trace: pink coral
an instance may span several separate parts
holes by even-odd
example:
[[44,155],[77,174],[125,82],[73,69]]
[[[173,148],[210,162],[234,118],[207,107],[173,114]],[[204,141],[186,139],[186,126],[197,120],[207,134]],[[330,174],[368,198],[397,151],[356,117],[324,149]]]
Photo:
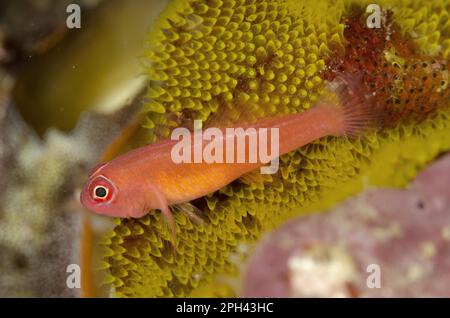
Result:
[[[371,190],[356,197],[337,207],[328,213],[299,218],[289,222],[265,238],[250,260],[245,279],[245,296],[264,297],[335,297],[393,297],[450,297],[450,182],[450,154],[428,167],[406,190],[387,189]],[[376,281],[377,275],[380,279],[379,286]]]

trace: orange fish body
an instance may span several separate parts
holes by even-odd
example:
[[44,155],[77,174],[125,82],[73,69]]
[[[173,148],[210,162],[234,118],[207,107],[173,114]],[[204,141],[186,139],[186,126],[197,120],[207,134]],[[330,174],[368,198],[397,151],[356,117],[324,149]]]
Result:
[[[179,140],[165,140],[128,152],[97,168],[91,175],[81,194],[81,201],[85,207],[99,214],[117,217],[131,217],[138,218],[143,216],[153,209],[160,209],[168,221],[173,225],[173,221],[169,206],[190,201],[216,191],[245,174],[267,163],[259,159],[249,162],[251,153],[260,150],[251,148],[249,143],[245,143],[245,162],[236,163],[237,141],[241,132],[250,140],[252,136],[258,138],[262,129],[267,129],[267,136],[270,141],[266,146],[271,146],[273,129],[277,129],[278,137],[278,156],[287,153],[325,136],[350,135],[356,133],[372,121],[372,111],[346,98],[340,103],[325,101],[313,108],[304,112],[278,118],[266,119],[251,125],[244,125],[239,133],[231,133],[222,127],[220,136],[209,140],[203,138],[196,143],[192,135],[190,153],[201,153],[209,143],[217,143],[223,151],[222,161],[212,163],[202,162],[179,163],[174,161],[173,150]],[[234,145],[233,163],[227,162],[225,144]],[[270,160],[274,159],[274,155],[270,154]]]

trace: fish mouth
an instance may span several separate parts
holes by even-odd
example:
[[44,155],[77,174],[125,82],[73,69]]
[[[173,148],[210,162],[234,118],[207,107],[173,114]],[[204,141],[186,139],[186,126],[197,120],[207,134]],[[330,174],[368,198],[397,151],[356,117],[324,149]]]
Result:
[[92,212],[99,213],[93,209],[92,206],[91,200],[87,192],[86,188],[82,190],[80,194],[80,201],[83,207],[88,210]]

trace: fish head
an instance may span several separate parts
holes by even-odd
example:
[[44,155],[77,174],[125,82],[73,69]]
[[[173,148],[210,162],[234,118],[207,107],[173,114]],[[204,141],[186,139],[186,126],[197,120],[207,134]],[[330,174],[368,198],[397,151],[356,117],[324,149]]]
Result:
[[108,169],[107,164],[103,164],[94,169],[83,188],[80,195],[80,200],[83,206],[94,213],[107,216],[124,218],[127,217],[141,217],[143,214],[143,210],[137,199],[141,196],[135,194],[142,189],[134,189],[133,183],[119,182],[124,179],[121,175],[112,169]]

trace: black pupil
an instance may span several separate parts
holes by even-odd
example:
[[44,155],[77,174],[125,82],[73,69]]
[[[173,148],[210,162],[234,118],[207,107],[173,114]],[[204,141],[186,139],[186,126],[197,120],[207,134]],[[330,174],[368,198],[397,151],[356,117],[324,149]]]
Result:
[[107,192],[105,188],[103,187],[98,187],[97,189],[96,187],[95,193],[97,197],[104,198],[107,194]]

